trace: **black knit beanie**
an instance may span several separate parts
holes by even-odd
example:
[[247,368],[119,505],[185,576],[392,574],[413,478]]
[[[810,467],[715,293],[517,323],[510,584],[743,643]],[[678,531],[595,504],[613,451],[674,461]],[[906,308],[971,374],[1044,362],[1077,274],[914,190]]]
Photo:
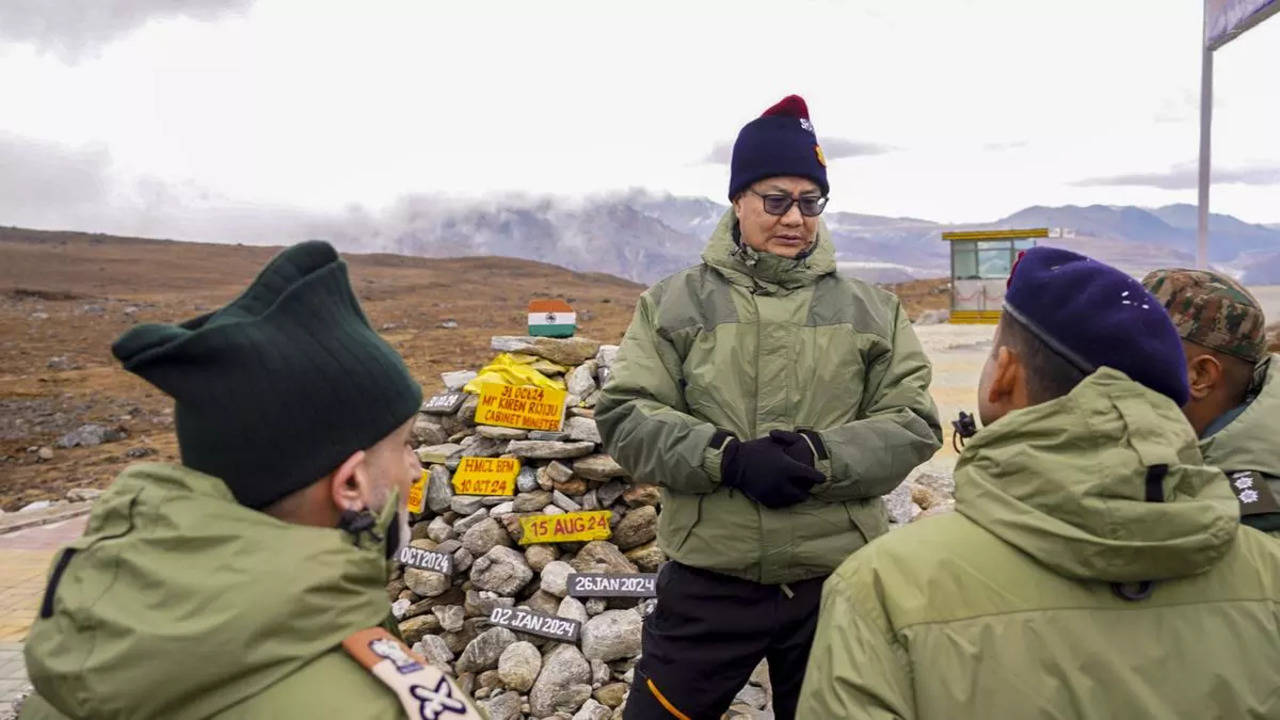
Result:
[[422,400],[421,388],[409,374],[399,354],[374,332],[352,292],[345,264],[327,242],[311,241],[292,246],[273,258],[241,296],[218,311],[176,325],[146,324],[131,329],[113,344],[112,353],[130,370],[176,399],[175,421],[183,465],[224,480],[241,504],[259,509],[324,477],[355,452],[376,444],[417,412]]

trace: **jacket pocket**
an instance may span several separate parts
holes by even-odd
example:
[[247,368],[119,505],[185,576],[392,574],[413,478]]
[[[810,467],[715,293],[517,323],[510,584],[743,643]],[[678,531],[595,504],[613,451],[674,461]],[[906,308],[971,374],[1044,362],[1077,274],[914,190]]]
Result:
[[663,499],[662,510],[659,516],[659,535],[669,552],[673,553],[679,551],[700,519],[704,495],[695,495],[666,491]]
[[877,497],[865,500],[853,500],[843,502],[851,524],[862,534],[865,541],[869,542],[888,532],[889,528],[887,511],[881,498]]

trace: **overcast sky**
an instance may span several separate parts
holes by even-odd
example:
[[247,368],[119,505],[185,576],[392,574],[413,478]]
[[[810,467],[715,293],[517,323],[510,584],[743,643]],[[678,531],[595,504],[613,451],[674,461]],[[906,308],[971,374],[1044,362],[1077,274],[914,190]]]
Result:
[[[385,207],[415,192],[473,198],[508,192],[576,196],[637,187],[725,199],[727,150],[739,127],[788,92],[804,95],[831,164],[832,209],[958,222],[991,221],[1029,205],[1195,203],[1201,0],[970,0],[755,2],[474,2],[270,0],[5,0],[0,9],[0,224],[195,235],[216,218],[222,232]],[[1273,19],[1217,52],[1213,209],[1256,222],[1280,222],[1280,19]]]

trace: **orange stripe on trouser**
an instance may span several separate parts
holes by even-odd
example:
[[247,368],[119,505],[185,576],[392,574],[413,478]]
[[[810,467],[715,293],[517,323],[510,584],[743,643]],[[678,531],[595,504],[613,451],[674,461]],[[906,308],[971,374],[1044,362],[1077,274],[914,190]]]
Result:
[[647,679],[646,682],[648,688],[653,695],[664,708],[679,720],[691,720],[689,717],[680,711],[659,691],[657,687],[651,679]]

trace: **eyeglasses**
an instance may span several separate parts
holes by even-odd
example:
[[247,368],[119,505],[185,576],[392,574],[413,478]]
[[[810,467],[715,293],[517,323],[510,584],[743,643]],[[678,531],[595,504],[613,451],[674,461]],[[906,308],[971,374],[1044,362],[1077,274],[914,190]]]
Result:
[[748,188],[748,191],[762,198],[764,211],[768,214],[776,216],[782,216],[788,213],[793,204],[797,204],[802,215],[808,217],[816,217],[822,213],[828,201],[828,196],[815,196],[803,195],[797,198],[786,194],[776,193],[761,193],[752,188]]

